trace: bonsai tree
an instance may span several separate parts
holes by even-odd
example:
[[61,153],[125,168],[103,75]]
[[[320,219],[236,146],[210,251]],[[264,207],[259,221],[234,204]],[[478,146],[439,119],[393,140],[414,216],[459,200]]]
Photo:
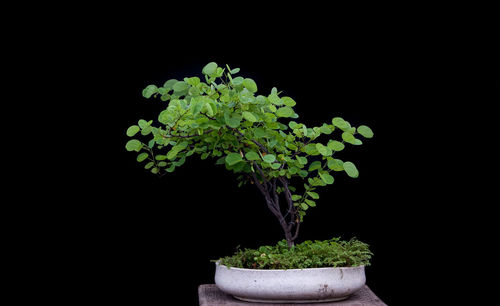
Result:
[[146,163],[144,168],[160,176],[176,170],[192,155],[200,155],[201,159],[214,158],[216,164],[225,166],[227,170],[238,174],[239,186],[249,183],[254,185],[262,194],[268,208],[278,221],[283,231],[288,247],[292,247],[308,209],[315,206],[319,196],[317,189],[334,183],[334,173],[343,172],[353,178],[358,177],[358,171],[354,163],[334,158],[335,153],[344,150],[347,145],[362,145],[358,135],[368,138],[374,137],[372,130],[364,125],[355,127],[340,117],[336,117],[330,122],[314,127],[309,127],[295,120],[300,117],[294,111],[295,101],[290,97],[284,96],[274,87],[268,95],[257,95],[258,87],[254,80],[237,75],[240,69],[223,68],[212,62],[203,67],[203,80],[196,76],[178,80],[172,79],[167,81],[160,87],[149,85],[141,92],[145,98],[157,98],[166,103],[166,108],[158,114],[157,122],[140,119],[137,125],[130,126],[126,132],[129,137],[141,136],[126,142],[126,150],[138,152],[137,161]]

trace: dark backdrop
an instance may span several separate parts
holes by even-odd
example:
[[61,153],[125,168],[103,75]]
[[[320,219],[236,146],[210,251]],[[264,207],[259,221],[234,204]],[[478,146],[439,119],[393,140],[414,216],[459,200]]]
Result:
[[63,209],[66,224],[75,230],[68,234],[81,261],[77,265],[93,279],[85,284],[87,294],[102,293],[108,301],[124,300],[145,304],[156,300],[167,301],[173,297],[184,299],[183,305],[197,305],[197,285],[213,282],[214,264],[209,261],[232,253],[237,246],[250,247],[274,243],[283,238],[280,226],[268,211],[258,190],[249,186],[238,188],[234,175],[212,161],[189,158],[182,167],[160,179],[144,170],[135,160],[136,154],[125,151],[126,129],[140,119],[154,119],[166,105],[163,101],[142,99],[141,90],[149,84],[162,85],[167,79],[201,75],[201,68],[210,61],[241,68],[241,75],[253,78],[258,84],[260,94],[267,95],[274,86],[295,99],[300,120],[309,126],[317,126],[339,115],[355,125],[367,124],[375,131],[375,137],[358,147],[348,147],[339,157],[356,163],[360,172],[359,179],[351,179],[341,173],[336,175],[334,185],[321,189],[318,207],[309,210],[297,242],[340,236],[345,239],[356,237],[370,245],[374,255],[372,265],[366,269],[367,283],[378,296],[390,305],[400,303],[416,290],[409,285],[422,277],[418,264],[431,254],[435,243],[429,235],[431,225],[438,214],[439,195],[428,197],[433,192],[435,176],[422,179],[433,165],[424,151],[435,139],[429,136],[425,147],[419,134],[431,128],[431,114],[444,103],[440,90],[446,77],[441,63],[444,56],[430,36],[423,44],[417,28],[383,24],[337,28],[325,18],[315,23],[261,23],[259,28],[219,28],[188,27],[186,23],[157,26],[153,32],[146,27],[136,28],[137,23],[110,24],[89,33],[84,43],[77,43],[80,53],[72,59],[83,78],[76,88],[82,93],[80,120],[75,128],[85,134],[85,144],[75,141],[73,151],[81,153],[73,181],[63,182],[71,190],[66,199],[75,203]]

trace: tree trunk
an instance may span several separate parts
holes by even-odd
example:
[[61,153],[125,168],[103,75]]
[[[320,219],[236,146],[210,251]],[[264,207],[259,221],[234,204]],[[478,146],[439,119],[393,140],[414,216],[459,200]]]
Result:
[[[285,196],[287,204],[287,213],[283,216],[280,205],[276,185],[277,180],[276,178],[271,182],[265,179],[265,177],[256,163],[253,165],[260,170],[263,179],[262,183],[256,176],[255,173],[252,173],[252,179],[254,183],[262,193],[266,201],[266,203],[271,212],[276,216],[284,232],[288,247],[291,248],[294,246],[294,241],[297,237],[300,223],[297,218],[297,212],[293,205],[293,202],[291,198],[291,194],[288,188],[288,182],[284,179],[279,180],[282,184],[285,190]],[[295,233],[292,235],[292,230],[295,225]],[[288,215],[289,221],[285,219]]]
[[287,243],[289,248],[292,248],[294,245],[294,238],[292,237],[291,230],[287,230],[286,232],[285,230],[285,235]]

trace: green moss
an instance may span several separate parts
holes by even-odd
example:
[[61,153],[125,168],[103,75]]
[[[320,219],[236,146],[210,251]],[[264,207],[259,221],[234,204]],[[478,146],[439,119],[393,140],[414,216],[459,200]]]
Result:
[[338,238],[322,241],[305,241],[289,249],[285,240],[280,241],[274,246],[262,246],[257,249],[238,249],[234,255],[221,258],[220,263],[225,266],[242,268],[259,269],[294,269],[330,267],[354,267],[363,265],[368,266],[372,255],[368,245],[354,238],[348,241],[343,241]]

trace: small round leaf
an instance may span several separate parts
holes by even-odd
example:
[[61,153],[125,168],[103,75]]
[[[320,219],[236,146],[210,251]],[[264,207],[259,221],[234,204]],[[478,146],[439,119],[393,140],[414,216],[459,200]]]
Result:
[[202,73],[207,75],[211,75],[215,73],[217,70],[217,64],[214,62],[210,62],[203,68]]
[[180,92],[185,90],[188,89],[189,85],[185,82],[183,81],[179,81],[173,85],[173,88],[174,92]]
[[142,143],[139,141],[135,139],[131,139],[133,140],[128,141],[126,145],[127,152],[128,151],[135,151],[139,152],[142,147]]
[[357,178],[359,175],[359,173],[355,165],[351,162],[344,162],[343,165],[345,171],[349,176],[353,178]]
[[357,128],[357,132],[363,136],[363,137],[368,138],[372,138],[374,134],[372,130],[367,126],[363,125],[362,125]]
[[275,161],[276,160],[275,155],[271,154],[266,154],[268,155],[263,156],[263,160],[268,163],[271,163]]
[[140,130],[139,126],[135,125],[134,125],[130,127],[129,127],[126,132],[127,136],[132,137]]
[[148,153],[144,152],[142,153],[140,153],[137,157],[137,161],[140,162],[145,161],[143,160],[147,159],[148,155]]
[[225,161],[227,165],[231,166],[241,161],[242,159],[241,155],[238,153],[229,153],[226,157]]
[[148,85],[143,91],[142,93],[143,97],[148,98],[149,98],[154,94],[158,92],[158,87],[154,85]]
[[247,78],[243,80],[243,86],[249,90],[249,91],[253,93],[257,92],[257,86],[254,80],[250,79],[251,78]]

